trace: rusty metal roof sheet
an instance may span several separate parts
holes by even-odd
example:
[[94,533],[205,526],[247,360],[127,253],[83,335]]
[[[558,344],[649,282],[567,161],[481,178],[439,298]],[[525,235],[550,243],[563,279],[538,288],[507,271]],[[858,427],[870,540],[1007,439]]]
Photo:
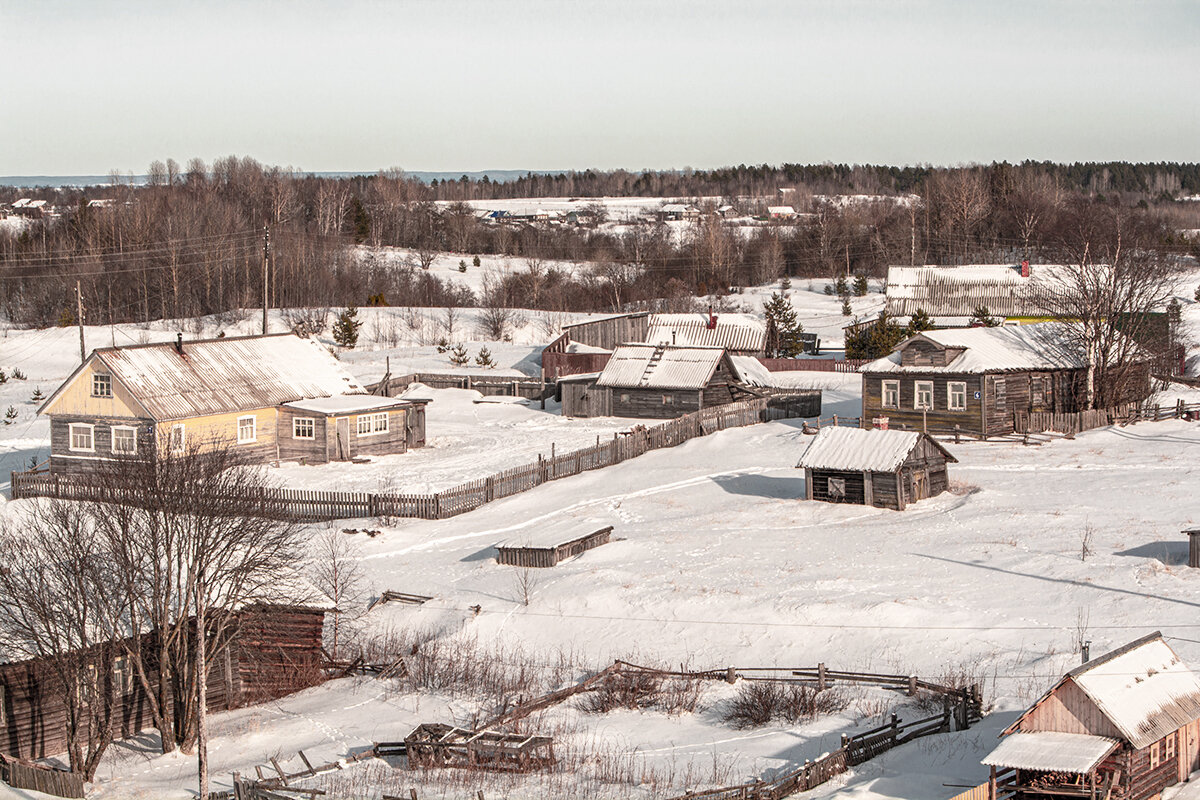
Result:
[[270,407],[297,400],[363,393],[364,389],[318,341],[290,334],[184,341],[181,355],[173,342],[99,349],[93,354],[156,420],[178,419]]
[[646,341],[651,344],[672,344],[680,346],[718,347],[737,352],[757,352],[765,349],[766,329],[764,323],[752,316],[743,314],[716,314],[716,324],[710,328],[710,317],[707,313],[694,314],[655,314],[651,316]]
[[1006,736],[992,752],[982,760],[983,765],[1041,771],[1067,772],[1077,774],[1087,774],[1121,745],[1118,740],[1094,735],[1048,731],[1033,732],[1018,732]]
[[655,346],[647,344],[618,345],[599,377],[596,385],[617,388],[701,389],[709,382],[717,368],[724,353],[720,348]]

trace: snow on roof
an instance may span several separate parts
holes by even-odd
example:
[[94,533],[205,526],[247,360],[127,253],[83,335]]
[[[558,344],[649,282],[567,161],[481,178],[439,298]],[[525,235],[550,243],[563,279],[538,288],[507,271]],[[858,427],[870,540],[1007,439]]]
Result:
[[[1086,366],[1083,358],[1069,346],[1069,329],[1067,324],[1048,322],[1028,325],[935,330],[924,331],[900,343],[894,353],[860,367],[860,372],[980,373],[989,372],[1080,368]],[[901,350],[909,343],[917,339],[924,339],[942,347],[964,350],[946,366],[903,366]]]
[[[811,441],[797,464],[798,468],[890,472],[896,470],[910,454],[924,434],[914,431],[883,430],[840,427],[822,428]],[[945,449],[933,442],[946,456],[948,461],[957,461]]]
[[584,319],[568,324],[562,325],[562,330],[566,331],[571,328],[587,325],[599,322],[617,319],[643,316],[647,316],[649,312],[636,312],[632,313],[626,313],[606,315],[601,315]]
[[1068,675],[1089,697],[1135,748],[1139,749],[1200,718],[1200,680],[1162,639],[1158,632],[1078,667]]
[[921,309],[930,315],[951,316],[969,316],[980,306],[986,306],[990,314],[998,316],[1044,316],[1042,297],[1065,282],[1071,268],[1063,265],[1030,265],[1030,277],[1022,278],[1020,265],[996,265],[889,267],[886,290],[888,315],[910,315]]
[[353,413],[382,409],[405,405],[413,402],[405,399],[365,394],[350,394],[344,395],[300,400],[282,404],[292,409],[326,415]]
[[731,355],[730,359],[737,377],[739,381],[750,386],[768,387],[773,385],[771,372],[756,358],[752,356]]
[[616,388],[703,389],[714,374],[724,353],[720,348],[655,346],[647,344],[627,344],[618,346],[598,378],[597,385]]
[[[302,399],[364,393],[364,389],[319,342],[290,334],[184,341],[182,356],[173,342],[99,349],[92,356],[107,368],[155,420],[168,420],[269,407]],[[62,391],[61,387],[43,409]]]
[[11,208],[23,208],[28,206],[31,202],[31,198],[22,198],[17,200],[12,203]]
[[990,755],[981,760],[984,765],[1032,770],[1066,772],[1078,774],[1087,774],[1120,745],[1119,741],[1105,737],[1083,734],[1040,731],[1014,733],[1005,737]]
[[699,210],[694,206],[689,204],[672,203],[662,205],[661,210],[666,213],[681,213],[694,212]]
[[610,353],[610,350],[600,347],[593,346],[578,342],[572,341],[566,346],[566,353],[588,353],[593,354],[606,353]]
[[495,544],[496,548],[551,548],[592,534],[613,526],[613,521],[597,517],[582,519],[569,517],[540,523],[515,531],[507,538]]
[[765,349],[766,329],[764,323],[752,315],[742,314],[716,314],[716,327],[709,328],[710,318],[707,313],[655,314],[650,317],[646,341],[653,344],[672,344],[686,346],[721,347],[732,351],[759,351]]
[[769,214],[775,215],[784,214],[794,214],[796,213],[793,207],[789,206],[768,206],[767,210]]

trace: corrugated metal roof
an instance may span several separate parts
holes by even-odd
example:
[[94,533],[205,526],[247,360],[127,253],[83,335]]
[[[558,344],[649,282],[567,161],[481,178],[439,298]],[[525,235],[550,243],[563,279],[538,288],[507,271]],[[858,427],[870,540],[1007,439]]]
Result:
[[718,314],[715,327],[709,328],[709,314],[655,314],[650,317],[646,341],[652,344],[674,344],[680,346],[720,347],[728,350],[755,352],[765,349],[766,329],[764,323],[752,316],[741,314]]
[[1105,737],[1083,734],[1052,732],[1018,732],[1006,736],[990,755],[981,760],[984,765],[1001,767],[1086,774],[1092,770],[1120,745],[1119,741]]
[[[924,434],[913,431],[866,429],[843,427],[822,428],[811,441],[797,465],[798,468],[891,472],[898,468],[910,454]],[[946,456],[948,461],[957,461],[945,449],[930,439]]]
[[[1071,331],[1065,323],[1047,322],[1027,325],[925,331],[899,344],[895,352],[861,367],[859,372],[979,373],[988,372],[1081,368],[1086,366],[1083,356],[1071,347]],[[965,350],[947,366],[902,366],[900,348],[917,336],[945,347]]]
[[173,342],[100,349],[93,354],[156,420],[169,420],[275,406],[300,399],[364,393],[364,389],[318,341],[288,334],[184,342],[181,356]]
[[597,385],[616,388],[701,389],[710,381],[725,351],[718,348],[684,347],[657,347],[647,344],[629,344],[616,347],[597,381]]
[[1200,718],[1200,680],[1157,633],[1113,653],[1086,663],[1069,674],[1135,748],[1142,748],[1187,724]]
[[909,267],[889,266],[886,291],[888,315],[910,315],[920,309],[933,316],[970,316],[980,306],[986,306],[990,314],[1002,317],[1043,316],[1045,307],[1043,297],[1063,284],[1071,268],[1063,265],[1031,265],[1029,278],[1022,278],[1019,265],[969,265],[955,267],[933,266]]

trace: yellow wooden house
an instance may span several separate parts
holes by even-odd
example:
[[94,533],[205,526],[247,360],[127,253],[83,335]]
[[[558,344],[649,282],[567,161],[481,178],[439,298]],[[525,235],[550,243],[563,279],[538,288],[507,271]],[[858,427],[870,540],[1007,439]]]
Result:
[[224,444],[239,450],[248,463],[288,460],[315,463],[400,452],[425,445],[425,402],[370,395],[318,341],[289,334],[184,341],[182,335],[174,342],[97,349],[38,409],[51,419],[51,471],[58,473],[81,473],[116,458],[165,450],[179,453]]

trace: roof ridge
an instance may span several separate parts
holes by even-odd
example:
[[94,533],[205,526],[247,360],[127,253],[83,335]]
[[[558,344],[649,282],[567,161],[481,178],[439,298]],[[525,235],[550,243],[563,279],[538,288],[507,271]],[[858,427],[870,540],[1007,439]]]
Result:
[[1101,665],[1109,662],[1155,640],[1162,640],[1162,635],[1160,631],[1155,631],[1096,658],[1082,664],[1069,671],[1064,677],[1076,677],[1084,674]]
[[[188,346],[211,343],[241,341],[289,336],[294,336],[303,340],[311,337],[302,337],[293,331],[262,334],[254,334],[226,337],[222,336],[203,339],[184,340],[183,345]],[[159,342],[149,342],[126,345],[116,345],[99,348],[94,348],[93,353],[108,353],[126,350],[143,349],[157,347],[175,347],[177,340],[166,340]]]

